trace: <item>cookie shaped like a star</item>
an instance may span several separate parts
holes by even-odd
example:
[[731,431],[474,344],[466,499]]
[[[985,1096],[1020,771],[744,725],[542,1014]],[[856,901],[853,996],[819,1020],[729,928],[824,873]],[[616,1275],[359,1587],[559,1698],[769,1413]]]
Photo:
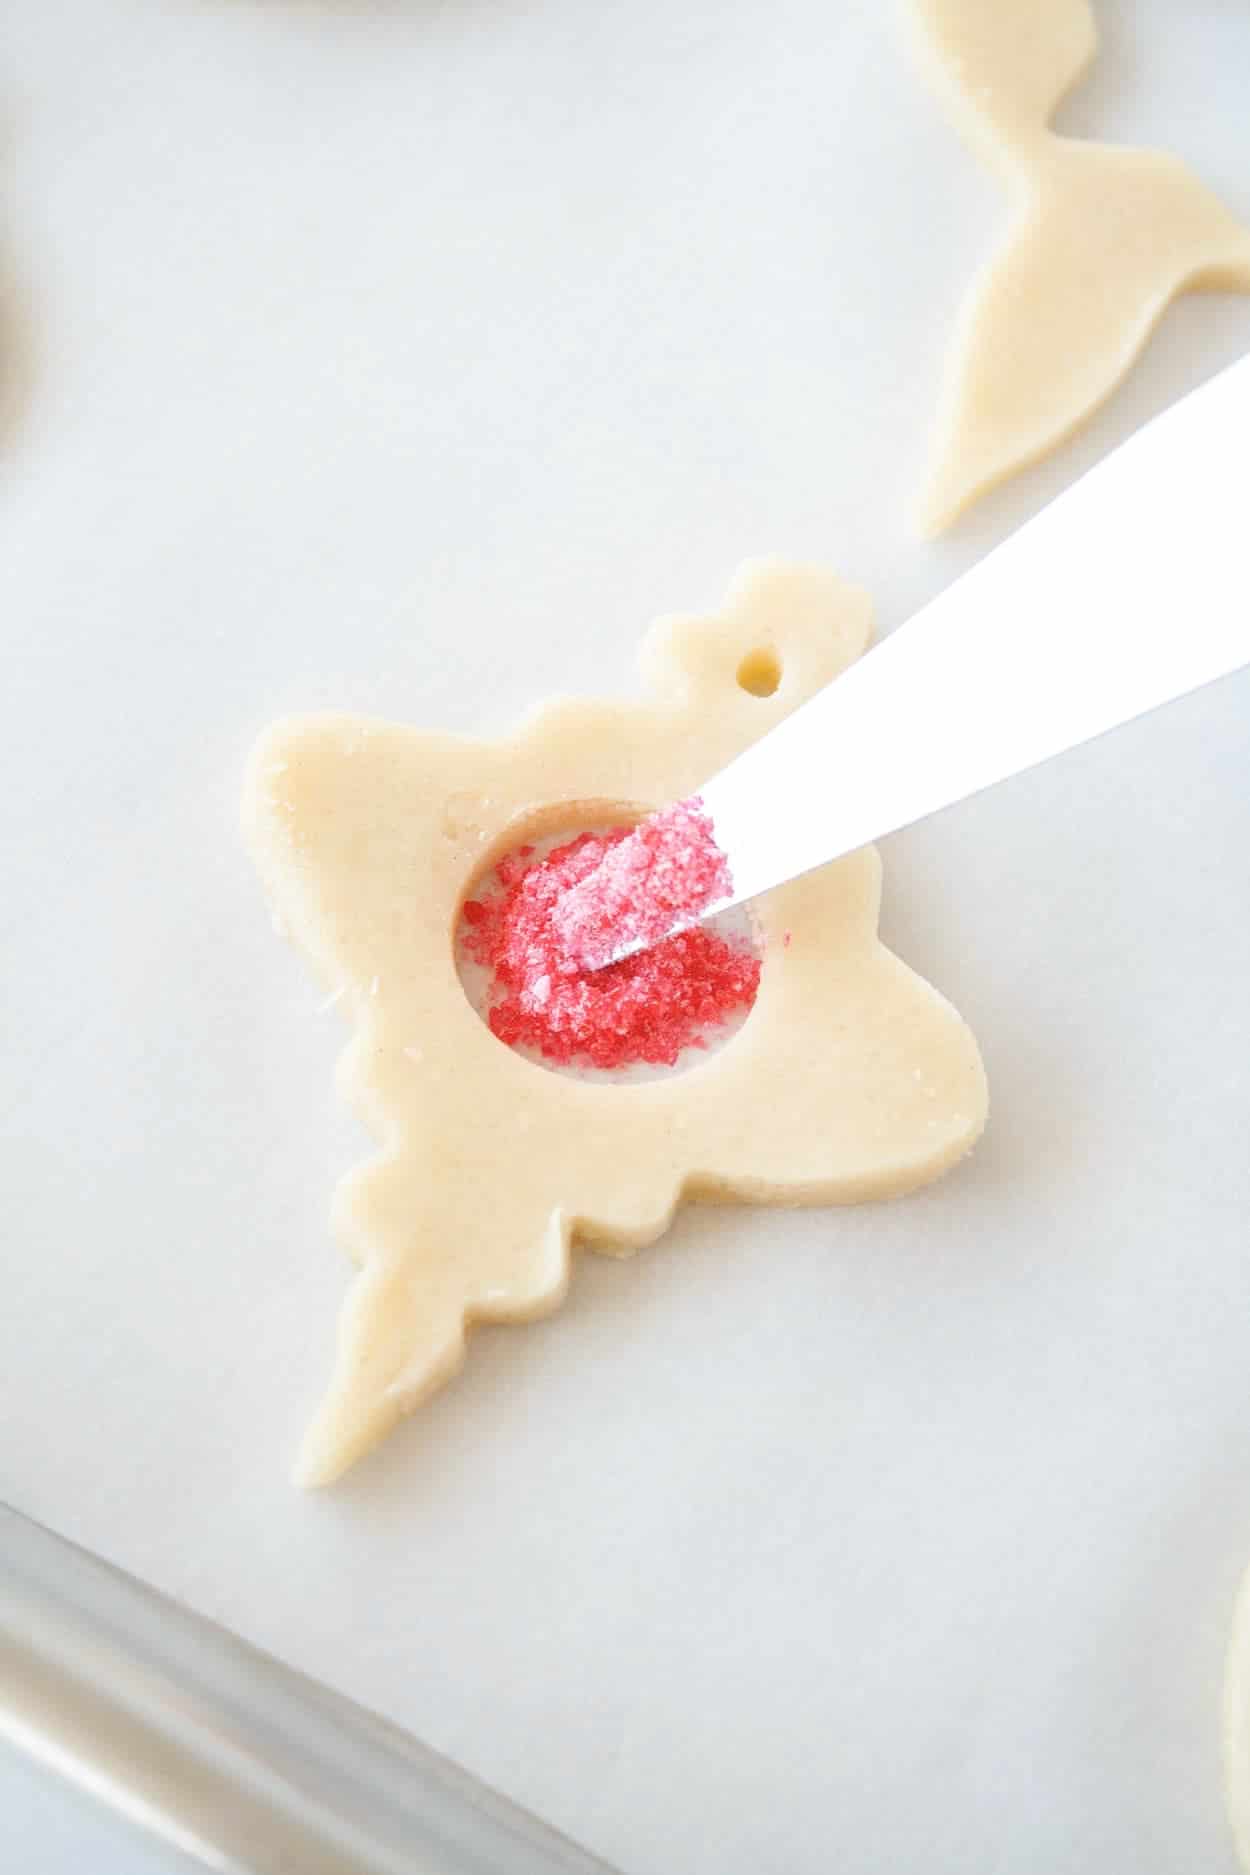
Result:
[[[863,652],[871,625],[865,596],[817,570],[769,565],[744,569],[715,616],[660,621],[643,641],[640,701],[554,701],[501,741],[472,741],[352,716],[284,720],[267,731],[253,755],[245,788],[246,837],[277,914],[352,1020],[341,1085],[377,1137],[380,1152],[339,1186],[335,1226],[360,1268],[344,1305],[331,1387],[306,1436],[297,1472],[304,1484],[329,1483],[458,1370],[474,1320],[527,1321],[556,1308],[566,1292],[572,1243],[620,1255],[656,1240],[685,1195],[780,1204],[840,1203],[887,1196],[932,1179],[969,1151],[985,1123],[986,1085],[975,1041],[955,1010],[886,949],[877,936],[880,866],[869,849],[776,891],[757,907],[763,962],[755,1004],[739,1033],[688,1071],[630,1084],[554,1074],[499,1042],[469,1003],[457,973],[454,939],[463,900],[493,861],[527,840],[681,799]],[[761,668],[777,682],[761,696]]]

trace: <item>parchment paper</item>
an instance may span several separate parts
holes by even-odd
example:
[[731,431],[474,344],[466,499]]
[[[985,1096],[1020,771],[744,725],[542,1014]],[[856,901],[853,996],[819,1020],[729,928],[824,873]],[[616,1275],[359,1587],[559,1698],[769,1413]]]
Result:
[[[0,1495],[396,1719],[637,1875],[968,1875],[1229,1869],[1219,1790],[1217,1689],[1231,1593],[1250,1552],[1250,870],[1250,685],[1240,679],[889,843],[886,936],[965,1010],[986,1052],[995,1111],[977,1158],[924,1197],[856,1212],[697,1211],[631,1265],[583,1261],[567,1309],[543,1326],[478,1335],[466,1375],[333,1495],[297,1496],[285,1471],[325,1374],[346,1270],[325,1221],[332,1181],[363,1149],[330,1084],[343,1029],[271,928],[234,830],[239,772],[250,738],[276,711],[344,705],[486,734],[552,690],[618,692],[653,613],[712,605],[739,559],[767,551],[818,558],[873,589],[886,629],[1136,423],[1250,344],[1250,302],[1186,300],[1100,423],[936,548],[906,534],[953,311],[1006,210],[909,65],[903,9],[817,0],[445,0],[9,0],[0,23],[0,230],[7,295],[0,354],[12,405],[0,502],[4,980]],[[1171,143],[1250,217],[1250,17],[1242,7],[1101,6],[1105,55],[1063,121],[1076,132]]]

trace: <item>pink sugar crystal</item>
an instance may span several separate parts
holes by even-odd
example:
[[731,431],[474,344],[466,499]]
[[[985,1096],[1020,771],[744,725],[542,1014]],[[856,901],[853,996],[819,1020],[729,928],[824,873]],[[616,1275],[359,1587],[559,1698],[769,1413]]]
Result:
[[713,836],[712,823],[697,795],[650,816],[604,852],[602,863],[563,896],[552,912],[552,928],[567,954],[567,968],[597,970],[622,951],[653,945],[676,927],[694,926],[710,906],[730,895],[732,879],[726,858]]
[[[565,923],[597,940],[610,956],[623,937],[668,930],[675,914],[694,916],[728,892],[728,870],[697,803],[686,803],[655,818],[667,824],[652,835],[653,822],[599,836],[582,834],[535,863],[523,848],[499,863],[488,889],[463,906],[460,941],[467,956],[491,972],[486,1018],[493,1034],[513,1047],[531,1047],[553,1062],[613,1069],[640,1063],[671,1066],[688,1047],[700,1047],[731,1014],[751,1007],[759,985],[760,963],[750,948],[697,925],[599,970],[587,970],[571,958]],[[586,892],[580,915],[570,921],[560,918],[565,906]]]

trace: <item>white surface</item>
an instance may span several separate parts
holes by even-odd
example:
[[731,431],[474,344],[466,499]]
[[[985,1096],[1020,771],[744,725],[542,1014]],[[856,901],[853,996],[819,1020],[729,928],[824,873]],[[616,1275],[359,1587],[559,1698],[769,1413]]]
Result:
[[698,792],[732,872],[730,906],[745,902],[1250,664],[1250,570],[1245,547],[1246,488],[1250,485],[1250,353],[1145,425],[843,674],[743,752]]
[[[710,605],[746,553],[803,553],[867,584],[893,624],[1115,437],[1250,344],[1250,301],[1186,301],[1096,431],[982,509],[954,543],[921,550],[905,536],[952,310],[1005,205],[958,145],[908,63],[898,9],[802,0],[358,4],[276,0],[10,0],[0,21],[1,216],[22,323],[8,344],[26,391],[0,501],[0,607],[11,661],[4,691],[5,998],[0,1493],[396,1717],[637,1875],[876,1875],[1227,1871],[1217,1739],[1221,1655],[1235,1581],[1250,1551],[1248,682],[1239,678],[890,844],[886,934],[962,1006],[984,1045],[996,1104],[988,1139],[960,1175],[899,1206],[790,1216],[700,1209],[631,1265],[585,1262],[566,1310],[544,1326],[480,1335],[466,1375],[334,1495],[294,1496],[284,1470],[324,1378],[345,1271],[325,1229],[330,1184],[361,1148],[330,1087],[342,1030],[272,932],[234,835],[238,774],[250,736],[278,709],[344,705],[489,732],[550,689],[618,690],[653,612]],[[1106,55],[1064,119],[1070,128],[1171,141],[1250,216],[1250,18],[1243,6],[1105,5]]]
[[124,1875],[188,1875],[189,1864],[141,1836],[110,1813],[78,1797],[57,1778],[0,1745],[0,1842],[9,1866],[23,1875]]

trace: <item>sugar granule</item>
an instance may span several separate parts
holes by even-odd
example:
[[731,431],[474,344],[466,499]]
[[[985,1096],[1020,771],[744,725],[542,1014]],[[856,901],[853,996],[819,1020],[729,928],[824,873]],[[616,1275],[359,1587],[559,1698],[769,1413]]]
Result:
[[695,924],[712,905],[730,896],[732,882],[727,859],[715,840],[711,821],[698,795],[652,814],[606,850],[598,866],[559,900],[552,913],[552,925],[566,952],[565,969],[600,969],[621,952],[651,945],[674,929]]
[[[594,931],[611,955],[623,929],[635,936],[657,928],[649,900],[658,871],[663,902],[658,929],[667,930],[684,881],[685,906],[703,892],[703,906],[725,895],[726,884],[700,844],[707,829],[686,813],[679,824],[700,852],[687,868],[675,854],[679,836],[671,827],[657,844],[646,842],[638,864],[635,831],[620,827],[602,835],[582,834],[534,862],[531,849],[519,849],[499,863],[486,889],[463,906],[459,940],[467,957],[490,972],[486,1020],[494,1035],[512,1047],[531,1048],[555,1064],[615,1069],[640,1063],[671,1067],[688,1047],[703,1047],[729,1017],[752,1006],[759,985],[760,963],[750,946],[696,925],[598,970],[585,969],[570,957],[567,937],[556,915],[578,888],[588,890],[595,914],[584,902],[580,929]],[[618,920],[617,935],[608,943],[608,929]],[[627,846],[634,855],[615,863]]]

